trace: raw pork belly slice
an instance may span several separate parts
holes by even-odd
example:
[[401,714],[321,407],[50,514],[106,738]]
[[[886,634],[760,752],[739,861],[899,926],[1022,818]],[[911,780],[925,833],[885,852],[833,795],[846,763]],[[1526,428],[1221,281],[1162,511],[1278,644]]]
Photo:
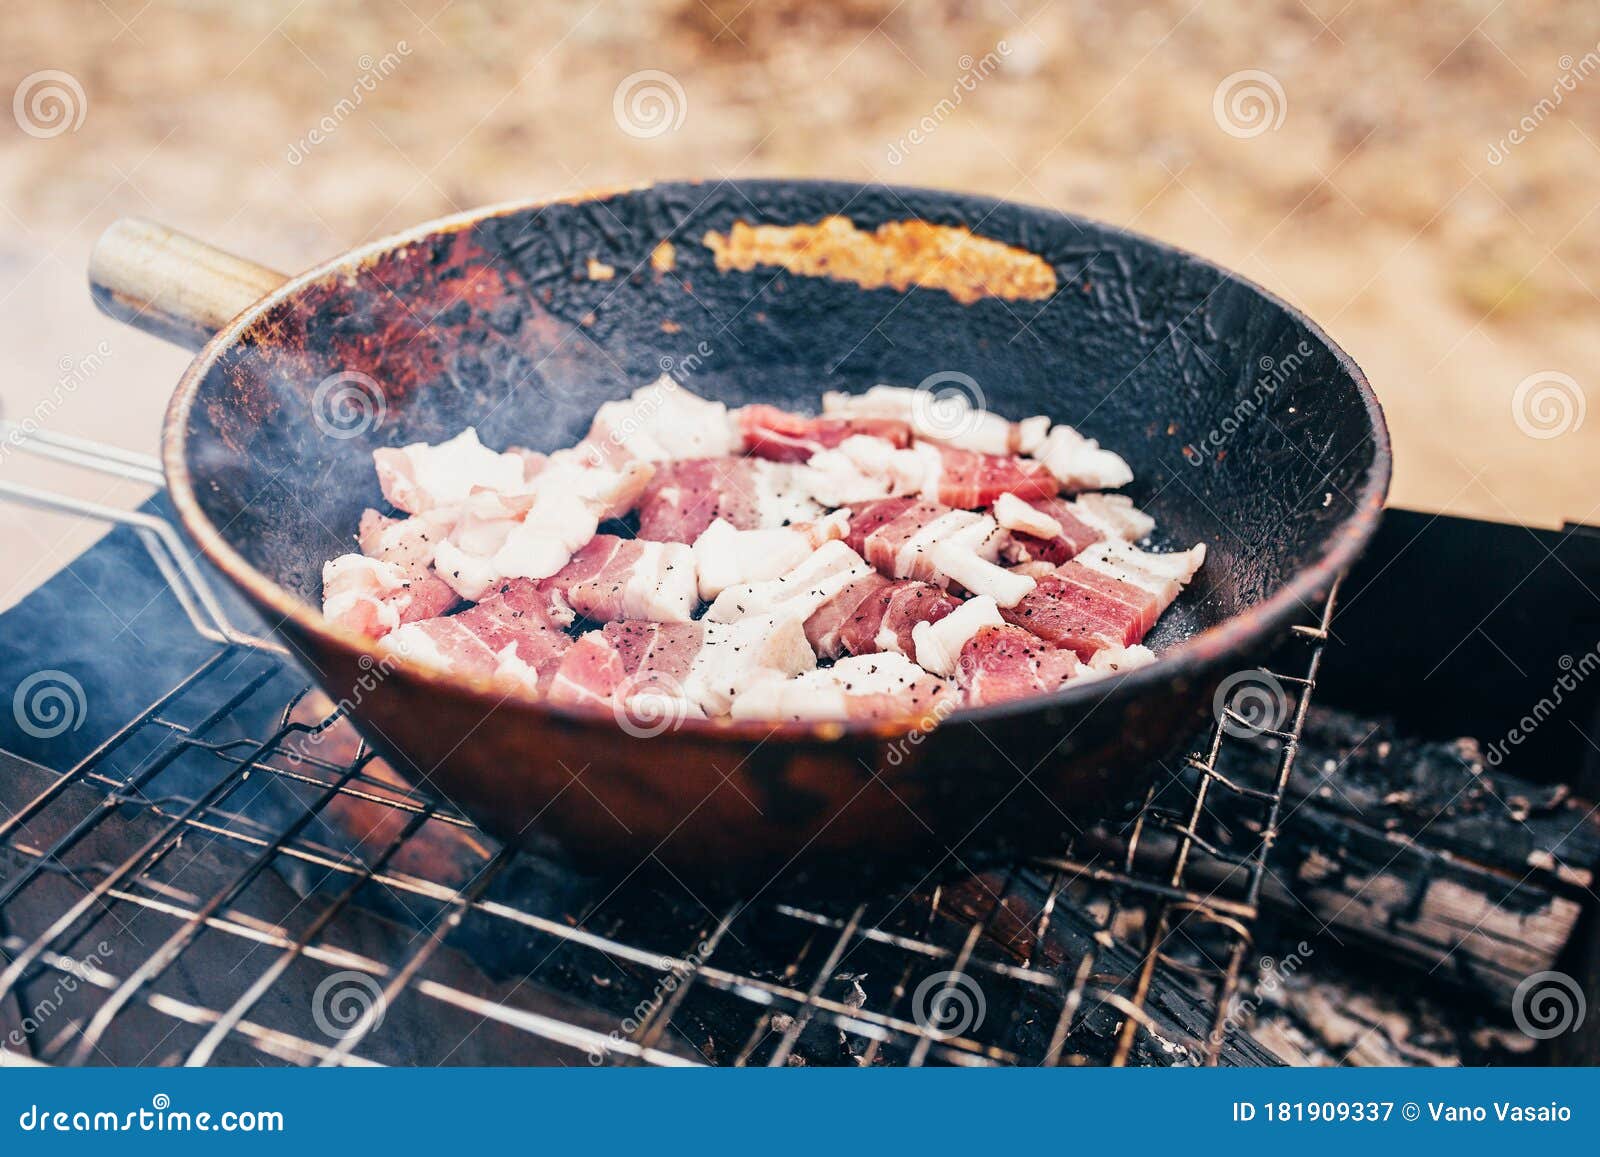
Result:
[[1012,608],[1001,608],[1006,621],[1025,628],[1053,646],[1070,648],[1086,661],[1103,649],[1127,647],[1141,640],[1201,565],[1206,554],[1203,545],[1181,553],[1157,554],[1141,551],[1125,543],[1101,541],[1041,579],[1035,589]]
[[475,429],[469,426],[460,435],[436,445],[418,442],[399,448],[381,448],[372,452],[382,494],[391,505],[412,514],[460,506],[476,488],[509,494],[527,491],[526,463],[521,452],[498,453],[482,446]]
[[1023,458],[984,453],[942,445],[939,449],[940,466],[937,478],[924,487],[924,494],[930,494],[946,505],[959,508],[974,508],[990,506],[1003,494],[1010,493],[1025,499],[1053,497],[1060,488],[1057,479],[1044,464]]
[[1006,571],[995,564],[1006,536],[991,517],[923,500],[892,498],[862,504],[851,509],[851,529],[847,541],[886,577],[919,579],[943,586],[956,584],[973,594],[988,594],[1004,607],[1014,605],[1034,587],[1033,578]]
[[449,540],[438,545],[434,564],[444,579],[466,599],[475,599],[507,578],[544,579],[560,571],[577,551],[593,538],[601,521],[631,511],[656,469],[647,462],[630,461],[614,469],[599,464],[580,450],[553,453],[521,493],[507,494],[480,488],[470,492]]
[[401,574],[401,589],[389,598],[399,611],[398,624],[441,615],[453,608],[460,600],[456,592],[437,573],[432,565],[437,548],[454,526],[454,516],[437,511],[400,519],[389,518],[369,508],[363,513],[358,530],[358,541],[365,556],[391,565]]
[[383,646],[400,657],[448,674],[463,674],[486,678],[507,691],[536,692],[552,677],[572,642],[550,614],[550,597],[529,580],[517,579],[460,614],[405,624],[385,638]]
[[952,388],[944,391],[877,384],[860,396],[830,391],[823,395],[824,416],[889,419],[906,422],[918,438],[983,453],[1000,455],[1032,452],[1044,439],[1050,427],[1049,418],[1041,416],[1014,422],[980,408],[974,408],[963,392],[952,383]]
[[936,586],[917,580],[890,580],[874,572],[851,583],[810,615],[806,622],[807,636],[819,656],[831,658],[887,652],[914,654],[914,632],[919,624],[941,621],[961,604],[958,600]]
[[802,522],[782,527],[738,531],[726,520],[716,519],[694,542],[693,555],[700,596],[710,601],[728,587],[774,579],[804,562],[817,548],[828,542],[845,538],[849,523],[848,512],[840,510],[813,522]]
[[340,556],[323,565],[323,615],[338,625],[375,639],[383,637],[403,624],[440,615],[458,602],[454,591],[430,572],[412,576],[393,563],[352,553]]
[[930,674],[903,656],[894,654],[873,654],[842,659],[830,667],[809,672],[791,680],[768,680],[742,691],[732,702],[732,716],[736,719],[800,721],[859,720],[916,720],[922,727],[935,725],[957,705],[957,695],[949,683]]
[[576,613],[599,623],[620,619],[644,619],[668,622],[689,622],[697,603],[694,551],[682,544],[650,542],[597,534],[556,574],[540,582],[540,589],[562,600]]
[[764,404],[750,404],[733,412],[742,436],[744,453],[765,459],[789,462],[805,462],[819,451],[835,448],[848,437],[859,435],[880,438],[896,448],[905,448],[910,444],[911,430],[905,422],[890,418],[868,417],[807,417]]
[[1058,498],[1036,498],[1026,502],[1011,494],[1000,495],[992,511],[999,525],[1011,532],[1011,540],[1003,553],[1007,560],[1015,563],[1041,561],[1060,566],[1092,544],[1104,540],[1138,541],[1154,530],[1154,520],[1133,506],[1131,499],[1121,495],[1086,493],[1073,500]]
[[706,620],[724,623],[737,622],[750,616],[775,614],[804,620],[854,582],[873,573],[864,560],[844,542],[836,540],[825,543],[797,566],[775,579],[728,587],[719,594],[706,613]]
[[564,658],[549,687],[553,702],[622,705],[641,695],[682,702],[691,710],[709,715],[726,715],[737,693],[767,681],[781,681],[815,667],[815,657],[805,639],[801,621],[795,617],[756,616],[730,624],[702,621],[683,623],[614,622],[581,637]]
[[749,458],[717,457],[684,460],[661,464],[640,499],[639,537],[648,540],[691,544],[719,517],[738,530],[754,530],[812,521],[823,513],[821,506],[807,497],[798,482],[797,466]]
[[1021,627],[1002,624],[983,626],[964,644],[957,661],[956,678],[968,706],[980,706],[1054,691],[1086,670],[1072,650],[1053,648]]
[[1069,426],[1059,425],[1052,428],[1042,444],[1032,451],[1032,456],[1047,468],[1065,490],[1071,492],[1116,489],[1132,481],[1133,473],[1127,462],[1114,452],[1101,448],[1095,440],[1087,438]]
[[607,463],[626,458],[655,462],[738,454],[743,444],[743,435],[724,404],[699,397],[665,374],[654,382],[633,392],[629,400],[609,402],[600,406],[583,444]]

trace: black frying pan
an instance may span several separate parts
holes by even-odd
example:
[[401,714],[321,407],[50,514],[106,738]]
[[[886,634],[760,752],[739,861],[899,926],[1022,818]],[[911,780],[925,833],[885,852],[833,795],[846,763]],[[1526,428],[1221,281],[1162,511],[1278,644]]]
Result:
[[[1218,682],[1258,660],[1295,622],[1307,622],[1373,531],[1390,475],[1390,449],[1379,406],[1359,369],[1305,316],[1241,278],[1163,244],[1055,211],[954,193],[825,182],[679,183],[466,213],[362,248],[290,280],[141,222],[114,225],[97,249],[90,278],[102,309],[203,350],[178,384],[162,446],[171,493],[186,529],[207,557],[248,595],[397,769],[442,791],[490,833],[511,840],[552,833],[578,858],[628,869],[652,856],[680,871],[768,870],[800,857],[845,864],[961,845],[1014,851],[1043,846],[1142,789],[1210,711]],[[450,436],[472,423],[490,445],[556,449],[579,440],[597,406],[657,377],[665,365],[701,395],[813,409],[821,392],[958,372],[976,381],[990,409],[1013,418],[1042,413],[1072,424],[1127,457],[1138,475],[1128,492],[1157,518],[1162,542],[1210,548],[1203,572],[1147,640],[1163,657],[1144,670],[1022,702],[958,712],[927,734],[889,725],[768,725],[689,720],[652,739],[626,735],[609,713],[556,708],[400,664],[319,617],[320,564],[349,548],[362,507],[381,504],[369,450]],[[330,415],[329,379],[381,394],[381,411]],[[784,227],[752,239],[737,223]]]

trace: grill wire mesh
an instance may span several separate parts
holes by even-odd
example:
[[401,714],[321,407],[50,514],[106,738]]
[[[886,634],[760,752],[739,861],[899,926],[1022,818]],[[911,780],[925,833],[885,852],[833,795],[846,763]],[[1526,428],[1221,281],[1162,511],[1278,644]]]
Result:
[[[1086,832],[1055,856],[1000,869],[948,864],[940,876],[850,900],[805,898],[777,882],[757,897],[705,902],[686,885],[652,871],[617,884],[585,880],[550,857],[501,849],[446,804],[395,779],[297,669],[267,647],[227,641],[74,766],[44,769],[22,805],[0,820],[0,1005],[22,1013],[0,1058],[10,1063],[295,1064],[451,1063],[960,1065],[1274,1063],[1232,1020],[1268,860],[1333,612],[1332,598],[1282,653],[1297,672],[1268,671],[1289,697],[1282,726],[1259,732],[1228,712],[1181,767],[1164,768],[1133,822]],[[1248,743],[1273,751],[1276,779],[1243,781],[1228,772],[1228,749]],[[287,819],[264,823],[251,803],[268,790],[288,795]],[[238,720],[266,704],[277,725],[244,734]]]

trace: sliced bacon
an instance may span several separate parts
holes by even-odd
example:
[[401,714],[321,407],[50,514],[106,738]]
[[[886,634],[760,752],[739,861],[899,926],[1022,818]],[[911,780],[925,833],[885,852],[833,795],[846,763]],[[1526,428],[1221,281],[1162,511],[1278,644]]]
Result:
[[945,587],[959,586],[972,594],[988,594],[1003,605],[1013,605],[1033,586],[1032,578],[1006,571],[994,564],[1006,539],[993,518],[924,500],[892,497],[851,507],[851,532],[847,540],[885,577],[920,579]]
[[358,554],[345,554],[323,565],[323,615],[332,622],[375,639],[383,637],[403,624],[439,615],[450,609],[459,601],[454,591],[430,570],[410,575],[396,564]]
[[1097,441],[1085,437],[1070,426],[1059,425],[1052,428],[1042,444],[1032,451],[1032,456],[1058,480],[1062,489],[1070,492],[1116,489],[1132,481],[1133,473],[1127,462],[1118,455],[1099,446]]
[[455,437],[436,445],[419,442],[399,448],[386,447],[372,451],[381,490],[390,504],[413,515],[460,505],[475,488],[504,493],[518,493],[526,490],[526,469],[523,455],[514,452],[498,453],[481,445],[475,428],[469,427]]
[[968,706],[979,706],[1026,697],[1055,690],[1079,674],[1083,667],[1073,650],[1053,648],[1026,630],[1012,625],[989,625],[981,628],[963,645],[954,674]]
[[811,721],[826,720],[915,720],[918,726],[929,727],[942,720],[959,702],[954,688],[899,654],[874,654],[841,659],[831,667],[808,672],[795,679],[765,681],[742,691],[732,702],[732,715],[736,719]]
[[555,672],[572,643],[550,613],[550,597],[529,580],[517,579],[472,607],[456,615],[413,622],[393,631],[384,641],[384,646],[400,657],[443,672],[487,678],[508,691],[537,692]]
[[1007,622],[1023,627],[1053,646],[1069,648],[1086,660],[1103,649],[1126,647],[1141,641],[1204,560],[1204,546],[1176,554],[1163,555],[1144,552],[1120,542],[1099,542],[1038,581],[1034,590],[1014,606],[1000,611]]
[[1010,530],[1011,541],[1003,553],[1012,562],[1044,561],[1056,565],[1066,562],[1094,543],[1112,539],[1131,542],[1144,538],[1154,527],[1154,520],[1133,505],[1131,499],[1121,495],[1085,493],[1072,500],[1058,497],[1034,499],[1024,505],[1037,517],[1032,521],[1016,514],[1002,515],[1002,508],[1007,507],[1005,494],[996,502],[995,514],[1000,525]]
[[729,587],[771,580],[784,574],[804,562],[820,545],[845,538],[849,524],[848,512],[840,510],[815,521],[764,529],[738,530],[725,520],[717,519],[695,540],[692,551],[700,596],[711,601]]
[[711,715],[726,715],[737,692],[766,681],[780,681],[815,667],[815,657],[805,639],[800,619],[792,617],[756,616],[730,624],[702,620],[685,623],[615,622],[582,637],[552,679],[550,690],[553,701],[565,703],[604,703],[627,707],[629,699],[646,688],[650,695]]
[[[456,591],[437,574],[432,565],[438,544],[447,536],[453,524],[453,518],[432,512],[401,519],[389,518],[369,508],[362,515],[357,536],[364,556],[392,565],[401,575],[399,588],[386,593],[383,598],[398,611],[396,625],[445,614],[460,601]],[[371,634],[375,620],[362,632]],[[330,589],[325,577],[325,599]],[[333,588],[340,586],[336,578]]]
[[915,655],[914,632],[919,623],[938,622],[960,606],[959,600],[931,584],[915,580],[890,580],[874,573],[854,582],[813,613],[806,621],[807,634],[819,656],[833,658],[843,655],[860,655],[887,652]]
[[604,622],[621,619],[646,619],[667,622],[687,622],[697,606],[695,562],[691,548],[681,544],[649,542],[609,535],[596,535],[556,574],[539,582],[540,589],[560,598],[578,614],[589,620]]
[[1003,493],[1011,493],[1025,499],[1053,497],[1060,489],[1057,479],[1043,464],[1030,459],[984,453],[942,445],[939,449],[941,467],[932,491],[939,501],[951,507],[970,509],[991,506]]
[[837,447],[848,437],[859,435],[880,438],[897,448],[906,448],[911,442],[910,426],[896,419],[872,417],[807,417],[764,404],[750,404],[732,412],[743,439],[743,452],[757,457],[784,462],[805,462],[820,451]]
[[638,389],[627,400],[610,402],[601,405],[582,444],[605,462],[613,464],[624,457],[653,462],[737,454],[744,439],[723,403],[701,398],[664,373],[656,381]]
[[754,530],[811,521],[822,514],[821,507],[805,495],[798,484],[796,466],[749,458],[719,457],[680,460],[661,464],[640,498],[639,538],[655,541],[692,543],[719,517],[738,530]]
[[878,385],[857,396],[834,391],[823,394],[824,415],[900,420],[910,425],[918,439],[991,454],[1012,454],[1029,452],[1042,441],[1050,427],[1049,419],[1041,416],[1013,422],[986,410],[952,380],[942,391],[936,381],[929,389]]

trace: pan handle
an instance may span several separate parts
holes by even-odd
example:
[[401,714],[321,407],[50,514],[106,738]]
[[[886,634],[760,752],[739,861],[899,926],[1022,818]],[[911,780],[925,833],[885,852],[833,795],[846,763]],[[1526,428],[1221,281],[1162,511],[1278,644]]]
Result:
[[188,236],[146,219],[132,217],[116,220],[98,239],[89,261],[89,283],[95,303],[108,316],[181,346],[197,351],[235,316],[288,280],[285,275],[227,253]]

